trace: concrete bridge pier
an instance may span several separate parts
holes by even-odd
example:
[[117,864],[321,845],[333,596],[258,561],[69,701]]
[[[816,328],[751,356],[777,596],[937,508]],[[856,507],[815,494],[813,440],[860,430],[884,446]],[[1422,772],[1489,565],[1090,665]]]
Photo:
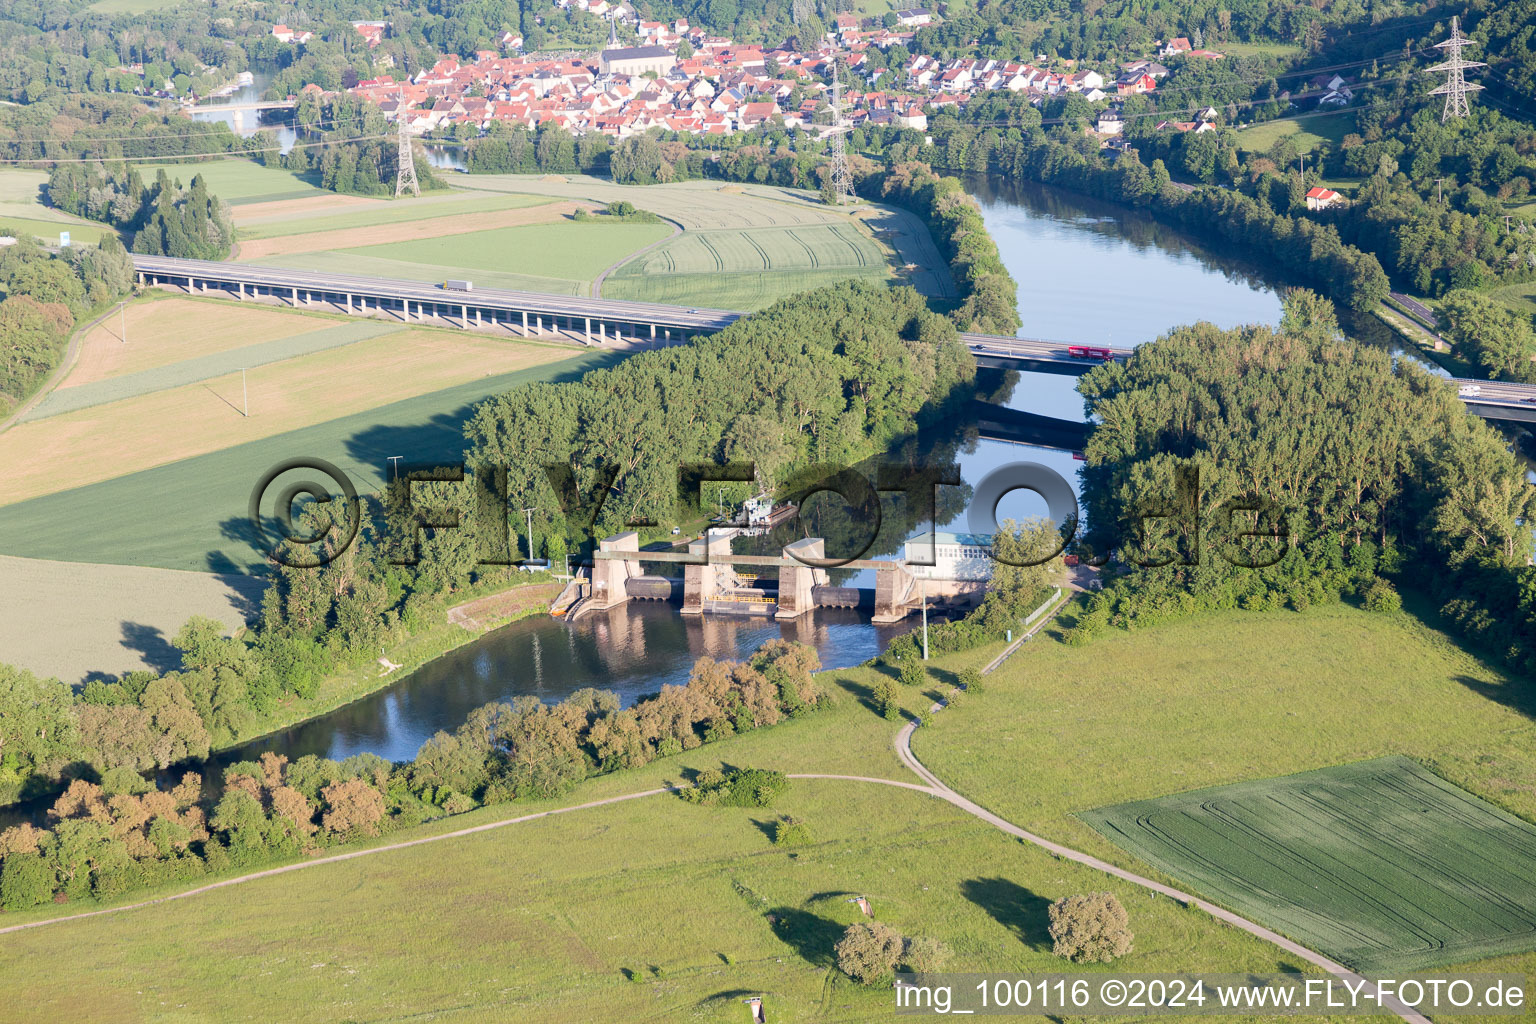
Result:
[[[721,571],[729,571],[729,565],[707,562],[703,564],[685,564],[683,605],[681,611],[685,615],[698,615],[703,613],[705,605],[714,600],[721,590]],[[706,533],[705,537],[689,543],[689,554],[694,556],[721,557],[730,555],[730,537]]]
[[875,607],[871,622],[878,624],[887,624],[899,621],[916,608],[920,600],[916,577],[911,573],[903,562],[892,562],[889,568],[876,569]]
[[825,559],[825,546],[823,538],[803,538],[783,548],[783,556],[793,563],[780,568],[775,619],[783,620],[794,619],[812,610],[814,606],[813,588],[827,583],[827,571],[802,563],[801,559]]
[[[642,575],[639,560],[593,559],[591,594],[587,605],[593,610],[603,610],[628,602],[627,579]],[[631,531],[600,540],[599,551],[638,552],[639,534]]]

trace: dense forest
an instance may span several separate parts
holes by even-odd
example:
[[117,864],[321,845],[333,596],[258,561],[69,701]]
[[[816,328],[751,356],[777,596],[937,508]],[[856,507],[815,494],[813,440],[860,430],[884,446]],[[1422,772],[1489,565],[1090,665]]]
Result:
[[1127,363],[1096,368],[1078,386],[1096,424],[1086,448],[1083,493],[1089,524],[1084,556],[1118,548],[1120,558],[1074,628],[1079,643],[1112,626],[1147,625],[1202,608],[1298,608],[1350,595],[1375,608],[1397,608],[1399,587],[1427,595],[1452,626],[1520,672],[1536,672],[1536,569],[1528,565],[1536,494],[1501,435],[1465,410],[1450,385],[1415,366],[1342,337],[1331,305],[1308,292],[1292,292],[1279,327],[1251,326],[1225,331],[1206,323],[1185,327],[1140,348]]
[[32,394],[58,365],[77,322],[130,292],[135,280],[130,256],[115,236],[105,236],[100,246],[76,246],[51,254],[34,238],[21,232],[11,232],[0,218],[0,233],[17,239],[0,250],[0,366],[0,420]]
[[915,290],[848,283],[788,298],[714,336],[695,338],[687,345],[634,355],[614,368],[591,372],[575,383],[525,385],[481,403],[467,425],[468,463],[506,466],[512,505],[540,508],[537,534],[556,532],[575,542],[584,541],[587,526],[567,495],[558,493],[544,466],[570,464],[575,495],[607,495],[592,531],[601,537],[636,519],[675,521],[679,466],[753,462],[762,485],[780,484],[791,472],[816,464],[848,466],[957,409],[971,397],[974,362],[949,320],[930,311]]

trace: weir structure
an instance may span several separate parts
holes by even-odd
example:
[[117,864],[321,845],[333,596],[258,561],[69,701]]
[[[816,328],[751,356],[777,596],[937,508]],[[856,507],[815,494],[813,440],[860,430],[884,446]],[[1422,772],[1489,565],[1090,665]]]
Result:
[[[782,556],[731,554],[729,535],[712,535],[690,542],[687,551],[640,551],[638,534],[629,532],[602,539],[593,555],[590,587],[570,617],[611,608],[633,599],[664,599],[675,595],[680,584],[684,615],[723,614],[771,615],[778,620],[796,619],[818,607],[852,607],[861,603],[861,593],[857,588],[829,586],[825,558],[825,541],[821,538],[804,538],[784,547]],[[854,559],[832,567],[875,570],[874,623],[895,623],[920,607],[923,596],[905,562],[894,559]],[[648,575],[641,565],[645,562],[682,566],[683,577]],[[777,586],[755,580],[752,568],[777,568]]]

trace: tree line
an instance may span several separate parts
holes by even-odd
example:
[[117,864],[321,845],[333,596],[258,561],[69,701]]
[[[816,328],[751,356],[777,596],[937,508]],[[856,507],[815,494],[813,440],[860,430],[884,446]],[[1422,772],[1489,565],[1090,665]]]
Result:
[[11,232],[0,219],[0,234],[15,238],[15,242],[0,249],[0,375],[0,418],[30,397],[58,365],[77,322],[131,292],[135,280],[131,259],[116,236],[106,235],[99,246],[74,246],[52,254],[26,232]]
[[195,175],[186,189],[163,168],[158,169],[154,185],[146,187],[136,166],[109,170],[102,164],[60,163],[51,171],[46,191],[51,205],[81,217],[104,222],[132,236],[132,250],[136,253],[208,260],[227,260],[232,250],[235,232],[228,204],[210,192],[203,176]]
[[[411,761],[395,765],[368,753],[337,761],[308,754],[294,762],[271,752],[225,767],[220,793],[206,793],[200,774],[187,770],[171,785],[149,781],[130,763],[75,777],[48,809],[42,828],[27,822],[0,831],[0,907],[16,911],[47,902],[111,897],[132,889],[305,855],[478,807],[524,798],[559,796],[589,776],[630,767],[814,711],[824,700],[813,675],[820,665],[814,648],[773,639],[744,662],[698,661],[686,685],[671,685],[625,709],[609,691],[584,690],[553,706],[531,697],[479,707],[455,733],[438,732]],[[92,705],[72,709],[67,686],[0,664],[0,705],[7,710],[47,707],[19,724],[13,714],[0,715],[1,772],[11,772],[41,745],[83,737]],[[168,742],[194,742],[196,712],[177,700],[175,675],[151,682],[153,712],[174,727]],[[171,763],[199,756],[198,749],[174,746]],[[200,643],[238,644],[215,636]],[[121,717],[133,706],[121,706],[111,713]]]
[[1536,570],[1528,564],[1536,494],[1501,436],[1478,417],[1469,416],[1449,384],[1412,364],[1343,337],[1330,304],[1309,292],[1291,292],[1279,328],[1258,325],[1223,331],[1207,323],[1184,327],[1140,348],[1126,364],[1098,367],[1078,385],[1095,426],[1085,450],[1083,497],[1089,526],[1081,554],[1099,562],[1114,552],[1103,590],[1092,597],[1071,634],[1080,643],[1109,628],[1145,625],[1205,608],[1296,608],[1353,597],[1372,609],[1395,610],[1403,586],[1427,595],[1454,628],[1520,672],[1536,672]]

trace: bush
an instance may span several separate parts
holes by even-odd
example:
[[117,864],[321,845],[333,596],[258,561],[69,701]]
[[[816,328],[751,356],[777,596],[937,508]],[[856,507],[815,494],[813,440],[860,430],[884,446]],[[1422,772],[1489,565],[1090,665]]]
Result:
[[904,954],[905,943],[902,936],[892,928],[879,922],[861,922],[850,926],[835,947],[837,966],[847,975],[865,985],[872,984],[890,975]]
[[965,668],[958,673],[958,681],[967,694],[981,694],[984,690],[984,683],[982,673],[977,668]]
[[886,678],[877,687],[873,695],[873,699],[877,709],[886,720],[893,721],[900,720],[900,705],[895,686]]
[[0,872],[0,906],[7,910],[22,910],[44,903],[53,897],[54,874],[43,858],[34,854],[12,854],[4,858],[3,868]]
[[1049,907],[1049,933],[1054,941],[1053,952],[1057,955],[1078,962],[1108,962],[1131,952],[1133,937],[1128,927],[1128,915],[1116,896],[1106,891],[1062,898]]
[[690,803],[738,807],[768,807],[789,786],[789,780],[783,773],[770,770],[746,768],[723,772],[712,770],[701,773],[691,788],[681,790],[680,795]]
[[776,823],[775,832],[773,841],[775,845],[785,847],[798,847],[810,845],[815,841],[812,831],[805,822],[790,816],[785,816]]
[[906,940],[902,962],[907,970],[912,973],[935,973],[943,971],[952,958],[952,951],[947,945],[936,939],[929,937],[918,937]]
[[1364,605],[1366,609],[1375,612],[1389,613],[1400,611],[1402,607],[1401,597],[1392,585],[1385,580],[1378,578],[1364,591]]
[[911,657],[903,660],[900,670],[900,680],[903,685],[913,687],[920,686],[928,681],[929,675],[926,668],[918,657]]

